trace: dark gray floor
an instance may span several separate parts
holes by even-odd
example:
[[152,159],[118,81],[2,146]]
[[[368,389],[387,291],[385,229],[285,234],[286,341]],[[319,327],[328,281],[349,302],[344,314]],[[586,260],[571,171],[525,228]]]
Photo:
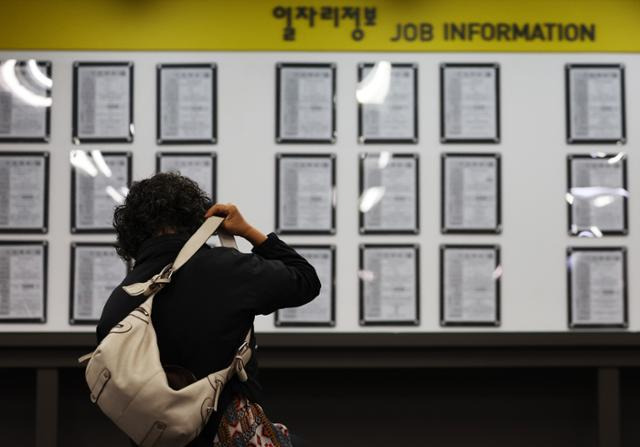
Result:
[[622,434],[624,446],[640,446],[640,369],[623,369],[621,376],[621,404]]
[[[511,447],[593,447],[597,446],[596,375],[594,368],[562,369],[528,369],[362,370],[263,370],[262,381],[270,398],[265,407],[273,421],[282,421],[307,441],[308,446],[348,446]],[[128,445],[126,439],[89,401],[81,369],[62,369],[60,375],[60,403],[59,446],[124,447]],[[31,370],[0,370],[0,445],[27,447],[34,446],[34,375]],[[640,369],[623,370],[621,386],[624,447],[638,447],[640,441]]]
[[588,370],[444,370],[289,372],[267,371],[262,380],[276,398],[268,407],[275,418],[281,417],[295,431],[318,446],[418,446],[441,447],[476,446],[507,447],[596,446],[595,374]]
[[14,369],[6,370],[0,369],[0,445],[15,446],[32,446],[35,442],[34,434],[35,406],[35,369]]

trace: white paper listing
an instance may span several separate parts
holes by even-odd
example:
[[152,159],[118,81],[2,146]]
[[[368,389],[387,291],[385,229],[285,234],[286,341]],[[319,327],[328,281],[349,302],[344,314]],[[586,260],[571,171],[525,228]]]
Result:
[[572,229],[573,234],[583,231],[592,231],[597,228],[600,232],[611,231],[625,231],[625,197],[627,192],[624,188],[624,164],[622,160],[612,163],[613,158],[576,158],[571,160],[571,171],[572,183],[570,193],[571,197]]
[[213,183],[214,171],[212,155],[204,154],[201,156],[190,156],[168,155],[162,155],[160,159],[160,172],[169,172],[174,171],[196,182],[201,189],[206,192],[210,198],[213,194]]
[[160,139],[165,140],[210,140],[214,139],[213,118],[214,112],[213,108],[214,100],[213,72],[211,67],[161,67],[161,130]]
[[384,166],[380,167],[380,156],[365,156],[363,160],[363,195],[371,188],[383,188],[383,193],[380,201],[364,212],[364,230],[393,231],[416,231],[418,226],[417,205],[418,184],[417,173],[417,159],[412,157],[393,157]]
[[[50,90],[35,78],[38,76],[46,77],[45,67],[41,65],[35,65],[27,63],[17,63],[14,67],[15,80],[25,92],[22,97],[13,92],[5,82],[0,82],[0,139],[16,138],[41,139],[47,137],[47,112],[51,106]],[[0,66],[9,62],[7,61],[0,61]],[[33,74],[34,69],[41,73]]]
[[498,225],[497,217],[498,197],[498,176],[497,159],[490,157],[476,157],[450,156],[445,158],[444,211],[444,225],[446,230],[494,230]]
[[45,273],[44,268],[44,247],[40,245],[4,245],[0,246],[0,320],[25,319],[44,320]]
[[623,118],[622,73],[620,67],[602,68],[582,68],[572,67],[570,71],[570,89],[571,131],[570,140],[618,140],[623,138]]
[[104,154],[104,161],[109,170],[105,172],[98,170],[94,177],[83,169],[75,168],[76,183],[75,190],[76,199],[75,218],[75,230],[108,230],[112,229],[113,214],[115,207],[124,201],[127,192],[129,161],[126,155],[112,155]]
[[319,296],[309,303],[300,307],[282,309],[278,311],[278,321],[281,323],[305,323],[328,324],[332,323],[333,305],[332,295],[333,293],[333,274],[332,270],[333,260],[333,253],[331,248],[298,248],[294,247],[298,253],[306,259],[315,269],[321,284],[321,288]]
[[416,288],[416,280],[417,268],[416,249],[412,247],[392,248],[376,248],[366,247],[363,254],[363,269],[360,273],[362,281],[363,312],[364,323],[387,322],[418,322],[417,307],[418,292]]
[[443,307],[444,323],[489,323],[497,321],[496,251],[492,248],[448,248],[444,249],[443,264]]
[[622,250],[606,251],[602,250],[584,251],[580,250],[571,252],[569,263],[571,271],[571,289],[572,325],[621,325],[625,324],[624,257]]
[[[413,140],[416,136],[416,115],[415,68],[392,66],[387,93],[382,103],[361,103],[362,111],[362,133],[361,137],[365,140]],[[362,79],[366,78],[374,68],[366,66],[362,71]]]
[[44,156],[37,155],[2,156],[0,153],[0,229],[40,229],[46,226],[45,218],[46,178],[45,174],[46,164]]
[[279,161],[279,211],[279,226],[281,230],[297,231],[331,231],[333,226],[333,160],[329,157],[282,157]]
[[444,72],[444,116],[440,119],[444,119],[444,138],[452,140],[478,140],[493,140],[498,138],[497,131],[497,97],[496,82],[497,70],[493,67],[445,67]]
[[76,103],[78,113],[77,118],[77,138],[97,138],[130,139],[130,124],[132,120],[130,113],[130,104],[131,100],[130,81],[131,72],[129,66],[121,65],[85,66],[80,65],[78,69]]
[[333,140],[333,70],[329,67],[282,67],[280,73],[280,97],[278,98],[280,106],[279,127],[278,138],[286,140]]
[[127,272],[127,266],[118,256],[114,248],[110,246],[76,246],[74,261],[74,294],[73,299],[74,305],[73,320],[78,321],[96,321],[100,318],[104,305],[111,293],[122,281],[125,277]]

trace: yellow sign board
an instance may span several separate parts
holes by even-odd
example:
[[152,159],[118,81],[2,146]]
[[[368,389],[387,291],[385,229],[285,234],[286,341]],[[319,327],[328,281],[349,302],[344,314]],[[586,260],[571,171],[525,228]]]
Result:
[[364,0],[21,0],[3,0],[1,8],[0,49],[11,50],[41,49],[46,50],[174,50],[285,51],[435,51],[640,52],[640,0]]

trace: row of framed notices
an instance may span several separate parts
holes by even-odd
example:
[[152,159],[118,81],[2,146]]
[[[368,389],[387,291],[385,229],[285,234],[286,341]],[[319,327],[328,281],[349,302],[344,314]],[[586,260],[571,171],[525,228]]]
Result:
[[[113,233],[114,229],[112,224],[114,208],[124,201],[132,181],[132,152],[108,152],[92,151],[88,153],[77,149],[71,153],[71,233]],[[157,152],[156,157],[156,172],[178,172],[196,182],[214,204],[217,194],[216,187],[217,158],[215,153],[207,152]]]
[[[629,231],[628,210],[627,159],[623,154],[572,154],[567,157],[567,218],[569,234],[579,236],[627,235]],[[359,233],[364,234],[418,234],[420,230],[420,178],[418,153],[360,153],[359,162]],[[323,153],[305,154],[280,153],[276,155],[275,227],[278,234],[335,234],[337,197],[336,172],[336,155]],[[502,229],[501,208],[501,156],[496,153],[444,153],[441,157],[441,230],[443,234],[468,233],[500,233]],[[76,151],[71,154],[71,233],[112,233],[113,208],[124,200],[132,179],[132,154],[128,152]],[[0,233],[44,233],[48,232],[49,152],[0,152]],[[159,152],[156,156],[156,172],[177,171],[193,180],[216,202],[216,153]]]
[[[73,103],[72,142],[77,143],[132,143],[134,136],[133,110],[134,68],[132,62],[75,62],[73,66]],[[331,63],[277,63],[276,67],[275,136],[276,143],[336,143],[336,65]],[[358,142],[363,143],[418,143],[418,64],[380,62],[359,64],[356,96],[358,103]],[[213,144],[217,142],[217,64],[188,64],[158,64],[157,69],[157,144]],[[440,67],[440,139],[442,143],[500,143],[500,66],[492,63],[443,63]],[[566,127],[568,143],[626,143],[624,66],[620,64],[566,64]],[[49,140],[52,99],[51,62],[30,60],[26,61],[7,60],[0,62],[6,81],[0,87],[0,142],[45,142]]]
[[[125,143],[132,142],[134,137],[133,108],[133,91],[134,85],[133,62],[106,63],[96,62],[75,62],[74,66],[73,83],[74,88],[73,109],[73,124],[72,139],[74,143]],[[157,144],[214,144],[217,140],[217,72],[215,64],[158,64],[157,69]]]
[[[128,152],[71,151],[71,233],[110,233],[114,232],[112,224],[114,208],[124,200],[132,181],[132,154]],[[47,233],[49,224],[49,152],[14,152],[0,152],[0,233]],[[216,154],[209,152],[159,152],[156,156],[156,172],[176,171],[195,181],[205,193],[215,201],[216,193]]]
[[[500,283],[502,275],[499,245],[441,245],[440,250],[440,326],[497,326],[501,324]],[[366,244],[359,248],[359,324],[363,326],[374,325],[420,325],[419,245]],[[627,267],[626,249],[621,247],[570,247],[567,251],[568,323],[570,328],[596,327],[628,328]],[[47,241],[0,241],[0,322],[46,322],[47,296]],[[69,322],[73,325],[96,324],[110,292],[119,285],[130,267],[117,256],[114,246],[108,243],[72,243],[71,249]],[[275,327],[298,326],[336,326],[336,248],[332,245],[305,245],[293,247],[315,267],[322,284],[320,296],[303,307],[278,310],[275,315]]]
[[[566,194],[568,234],[575,236],[600,237],[610,235],[625,235],[629,234],[628,207],[627,157],[624,153],[610,154],[595,153],[591,154],[572,154],[567,156],[567,187]],[[359,234],[418,234],[420,230],[419,196],[420,192],[419,155],[415,153],[381,153],[361,153],[359,167]],[[446,234],[498,234],[502,232],[501,167],[501,155],[496,153],[443,153],[441,157],[441,233]],[[282,234],[335,234],[336,209],[335,154],[288,154],[276,154],[276,231]]]
[[[44,241],[0,241],[0,323],[14,322],[45,323],[47,307],[47,283],[48,243]],[[117,255],[114,245],[109,243],[72,243],[71,248],[69,324],[96,324],[102,312],[104,305],[112,290],[118,286],[126,275],[129,268]]]
[[[359,161],[359,234],[416,234],[420,232],[419,187],[419,155],[415,153],[361,153]],[[336,209],[335,154],[287,154],[276,154],[276,232],[283,234],[335,234]],[[501,233],[500,155],[496,154],[473,154],[449,153],[442,155],[442,207],[441,220],[443,233]]]

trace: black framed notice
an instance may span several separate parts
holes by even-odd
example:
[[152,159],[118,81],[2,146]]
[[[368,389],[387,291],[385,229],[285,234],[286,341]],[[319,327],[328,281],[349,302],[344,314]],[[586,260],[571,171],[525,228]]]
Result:
[[501,213],[501,158],[499,154],[493,153],[476,154],[472,153],[446,153],[441,155],[441,233],[498,233],[502,232]]
[[331,63],[277,63],[276,68],[276,143],[334,143],[336,139],[336,109],[335,105],[336,85],[336,65]]
[[214,144],[217,140],[217,71],[216,64],[158,64],[157,69],[157,144]]
[[46,241],[6,241],[0,241],[0,323],[46,323],[47,299],[48,246]]
[[0,143],[7,142],[48,142],[50,138],[50,119],[52,102],[51,91],[52,87],[51,68],[51,61],[37,61],[33,59],[18,61],[11,59],[0,61],[2,69],[2,82],[0,82]]
[[214,203],[216,202],[217,164],[217,157],[215,153],[211,152],[158,152],[156,155],[156,172],[176,172],[195,181],[201,189],[207,193]]
[[467,64],[463,63],[444,63],[440,67],[441,131],[441,143],[500,143],[500,69],[498,64],[490,63]]
[[568,318],[569,328],[628,328],[627,258],[626,247],[569,247],[567,251]]
[[336,263],[335,254],[336,250],[334,245],[292,245],[292,247],[314,267],[320,280],[321,286],[320,295],[308,304],[299,307],[280,309],[275,312],[275,327],[334,327],[336,319],[335,315]]
[[361,234],[419,234],[419,158],[417,153],[397,153],[383,152],[381,153],[368,153],[360,154],[359,175],[359,226]]
[[360,325],[419,325],[420,320],[419,265],[419,246],[412,244],[365,244],[360,246],[359,257],[359,277]]
[[49,152],[0,152],[0,233],[44,233],[48,232],[49,186]]
[[277,234],[336,234],[336,159],[335,154],[288,154],[278,153],[276,157],[276,219],[275,226]]
[[358,138],[360,143],[409,143],[416,144],[418,140],[418,93],[417,64],[390,63],[385,61],[376,63],[366,63],[358,65],[358,87],[356,93],[356,97],[358,101]]
[[75,144],[84,143],[128,143],[133,141],[134,130],[133,123],[133,91],[134,83],[133,62],[75,62],[73,66],[73,121],[72,140]]
[[104,306],[111,293],[124,279],[130,266],[117,255],[114,244],[110,243],[71,243],[70,288],[70,313],[69,318],[70,324],[97,324],[99,320]]
[[113,215],[115,207],[123,203],[131,184],[132,172],[132,156],[130,152],[103,152],[96,150],[89,152],[74,149],[71,154],[71,233],[113,233]]
[[502,269],[500,263],[500,248],[496,245],[441,245],[440,250],[440,314],[441,326],[500,326],[500,281]]
[[625,72],[623,64],[567,64],[565,68],[566,98],[566,114],[567,144],[622,144],[626,142],[625,80]]
[[600,237],[604,235],[628,235],[628,197],[626,156],[622,153],[616,154],[570,154],[567,159],[567,203],[569,234],[591,237]]

